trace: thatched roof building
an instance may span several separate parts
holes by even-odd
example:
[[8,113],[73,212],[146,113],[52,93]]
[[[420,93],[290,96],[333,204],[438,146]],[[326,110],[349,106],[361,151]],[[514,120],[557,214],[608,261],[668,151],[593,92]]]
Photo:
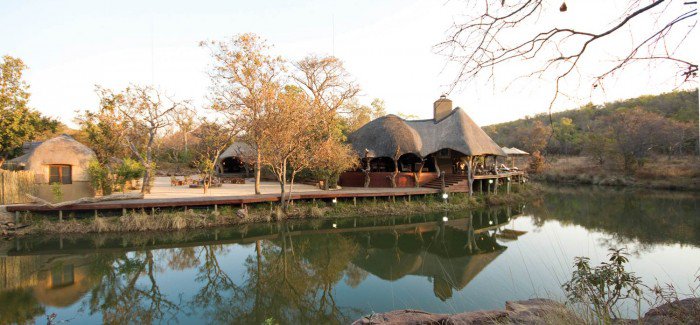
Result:
[[385,116],[371,121],[353,133],[349,135],[348,140],[356,151],[363,157],[368,150],[369,157],[393,157],[399,148],[399,155],[411,153],[423,158],[444,149],[450,149],[467,156],[481,156],[485,155],[500,156],[506,155],[500,147],[459,107],[452,109],[452,102],[443,95],[434,105],[434,118],[423,120],[406,120],[394,115]]
[[[69,135],[64,134],[42,142],[33,142],[25,144],[23,155],[7,161],[6,165],[13,169],[17,169],[33,171],[37,176],[37,183],[52,183],[55,181],[60,183],[69,184],[75,181],[88,181],[88,177],[86,171],[89,161],[96,157],[93,150],[82,144]],[[59,177],[55,179],[50,179],[55,176]]]

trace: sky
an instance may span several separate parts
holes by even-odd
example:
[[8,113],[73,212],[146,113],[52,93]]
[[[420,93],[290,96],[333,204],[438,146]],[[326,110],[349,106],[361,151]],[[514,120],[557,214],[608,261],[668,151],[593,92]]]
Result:
[[[209,80],[206,74],[212,63],[208,51],[197,44],[201,41],[226,39],[240,33],[254,32],[275,46],[273,51],[289,60],[298,60],[309,54],[334,55],[340,58],[361,88],[360,101],[368,104],[374,98],[384,99],[388,113],[413,115],[423,118],[432,117],[432,102],[449,89],[456,70],[434,51],[434,45],[445,39],[448,28],[456,21],[463,21],[471,9],[463,1],[393,0],[325,1],[183,1],[177,0],[119,1],[69,0],[63,1],[1,0],[0,8],[0,54],[21,58],[29,67],[24,79],[30,84],[31,106],[72,126],[77,110],[96,109],[98,103],[94,85],[120,90],[131,84],[153,85],[176,98],[190,100],[199,107],[206,106]],[[547,111],[553,92],[553,80],[547,77],[519,79],[514,82],[517,72],[527,70],[524,64],[515,64],[496,71],[494,79],[484,79],[461,85],[449,94],[455,106],[461,106],[480,126],[503,122]],[[697,86],[679,83],[672,70],[642,65],[615,77],[604,89],[593,90],[584,78],[575,76],[566,86],[569,96],[558,99],[553,110],[574,108],[589,102],[598,103]],[[589,1],[569,1],[569,12],[546,11],[538,27],[555,24],[600,30],[613,18],[604,12],[619,12],[618,4],[605,0],[593,0],[598,6],[577,7]],[[600,48],[598,54],[609,54],[610,49],[631,45],[619,40],[612,40]],[[585,63],[592,69],[602,64],[594,59]]]

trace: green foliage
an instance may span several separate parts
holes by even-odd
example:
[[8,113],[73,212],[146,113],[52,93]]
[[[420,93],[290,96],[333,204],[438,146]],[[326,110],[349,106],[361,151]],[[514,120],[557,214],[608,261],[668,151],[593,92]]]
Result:
[[641,279],[625,269],[625,265],[629,262],[625,249],[611,249],[608,260],[595,267],[590,267],[590,259],[586,257],[575,257],[575,269],[570,280],[563,285],[568,301],[575,304],[582,304],[594,318],[605,323],[611,323],[613,319],[620,318],[618,304],[627,299],[632,299],[639,303],[643,297]]
[[122,188],[124,192],[126,183],[140,178],[145,174],[146,168],[139,162],[133,159],[127,158],[123,159],[121,164],[117,167],[116,172],[117,182]]
[[55,202],[60,202],[63,200],[63,196],[62,187],[61,183],[55,182],[51,184],[51,191]]
[[113,178],[108,168],[102,164],[97,160],[91,160],[88,165],[87,171],[88,177],[92,187],[96,191],[101,191],[103,195],[108,195],[112,194],[113,188]]
[[42,116],[39,112],[28,107],[28,103],[30,95],[28,91],[29,86],[22,80],[22,74],[26,67],[20,59],[5,55],[0,62],[0,164],[5,160],[21,154],[21,149],[24,142],[33,140],[44,132],[55,132],[59,125],[58,121]]

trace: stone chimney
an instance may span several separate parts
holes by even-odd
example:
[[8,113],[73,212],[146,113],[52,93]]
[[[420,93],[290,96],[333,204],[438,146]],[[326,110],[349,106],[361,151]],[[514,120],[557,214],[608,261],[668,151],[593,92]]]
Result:
[[452,101],[447,98],[445,94],[442,94],[439,99],[434,102],[434,122],[438,122],[448,116],[452,111]]

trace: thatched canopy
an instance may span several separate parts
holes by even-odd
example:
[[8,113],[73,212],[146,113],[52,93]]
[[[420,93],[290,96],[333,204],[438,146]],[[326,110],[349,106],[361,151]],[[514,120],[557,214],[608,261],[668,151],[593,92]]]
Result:
[[507,147],[502,147],[502,149],[506,154],[508,156],[524,156],[529,155],[529,153],[514,147],[509,148]]
[[459,107],[453,110],[449,115],[438,121],[434,119],[420,120],[406,120],[394,115],[390,115],[376,119],[368,123],[350,135],[348,139],[355,150],[363,157],[366,148],[371,157],[393,157],[399,147],[400,154],[413,153],[422,158],[443,149],[451,149],[470,156],[489,155],[505,156],[504,151]]
[[237,141],[232,144],[220,155],[219,159],[220,161],[227,158],[234,157],[238,158],[244,161],[251,159],[255,156],[255,149],[247,143],[241,141]]

